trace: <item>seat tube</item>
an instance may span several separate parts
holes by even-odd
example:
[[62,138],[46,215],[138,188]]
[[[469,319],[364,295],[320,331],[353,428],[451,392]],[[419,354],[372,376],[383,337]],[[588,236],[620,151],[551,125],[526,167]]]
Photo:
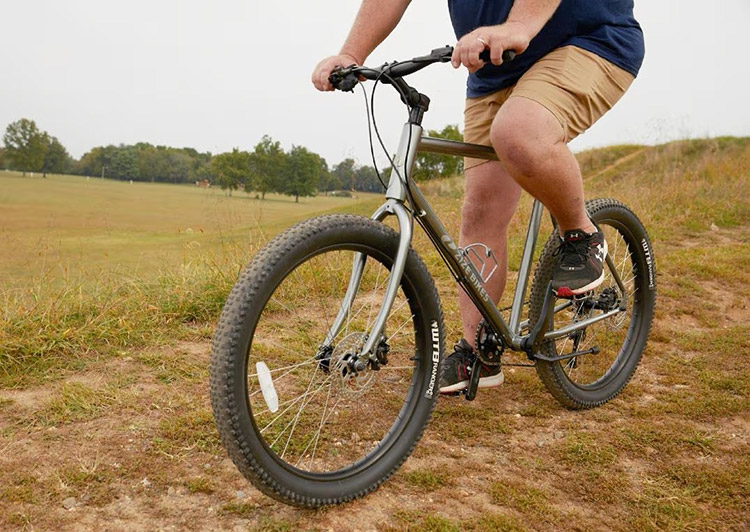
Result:
[[509,327],[514,336],[520,336],[520,323],[521,315],[531,269],[531,264],[538,237],[543,209],[541,202],[535,199],[533,204],[521,262],[519,269],[517,282],[512,305],[509,323]]

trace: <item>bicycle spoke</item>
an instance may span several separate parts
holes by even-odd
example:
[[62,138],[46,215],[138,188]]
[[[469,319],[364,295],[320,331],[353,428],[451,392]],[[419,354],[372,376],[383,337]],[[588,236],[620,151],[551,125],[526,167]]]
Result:
[[[273,448],[276,443],[283,435],[286,431],[296,420],[298,416],[295,416],[284,428],[277,436],[275,440],[268,446]],[[300,397],[301,398],[314,395],[322,388],[326,385],[326,381],[317,388],[317,389],[310,393]],[[306,400],[303,404],[301,408],[305,408],[303,407],[311,400]],[[286,409],[288,410],[294,405],[289,405],[291,406]],[[288,445],[288,439],[287,442]]]
[[[307,401],[301,406],[296,415],[293,419],[293,425],[288,437],[286,443],[282,452],[281,457],[283,459],[292,437],[296,428],[300,416],[315,394],[313,393]],[[308,391],[310,387],[311,387],[315,377],[314,373],[308,386]],[[322,386],[317,389],[319,390],[324,385],[320,385]]]
[[[289,366],[285,366],[280,368],[276,368],[270,371],[271,374],[288,369],[292,369],[313,363],[319,362],[313,358],[309,360],[305,361]],[[257,373],[251,373],[253,374],[248,374],[248,378],[257,377]],[[287,373],[283,374],[286,375]]]
[[372,321],[373,313],[375,306],[371,301],[376,299],[377,290],[380,285],[380,277],[382,273],[382,269],[379,269],[375,284],[371,295],[371,299],[369,307],[370,308],[366,322],[366,327],[369,331]]
[[[411,323],[415,316],[416,315],[412,314],[411,315],[404,319],[404,320],[391,335],[387,338],[387,342],[391,341],[407,324]],[[399,309],[404,306],[407,302],[403,303]]]
[[[290,405],[280,413],[270,422],[259,431],[262,434],[274,423],[281,417],[297,403],[302,400],[306,397],[311,393],[317,393],[317,389],[316,391],[303,394],[293,399]],[[323,386],[330,378],[330,376],[325,379],[323,383],[318,389]]]
[[300,462],[309,448],[311,444],[315,444],[313,448],[312,456],[314,457],[315,451],[317,447],[317,443],[323,426],[328,418],[327,413],[328,401],[329,403],[332,388],[330,385],[329,387],[320,423],[314,437],[300,454],[299,460],[295,463],[295,467],[298,467]]
[[[294,366],[292,369],[290,369],[283,374],[279,376],[274,379],[274,382],[278,382],[284,377],[290,374],[295,368]],[[250,399],[262,391],[259,389],[249,394],[248,396]],[[317,361],[313,359],[309,361],[310,362],[317,362]],[[306,364],[309,362],[304,362]]]

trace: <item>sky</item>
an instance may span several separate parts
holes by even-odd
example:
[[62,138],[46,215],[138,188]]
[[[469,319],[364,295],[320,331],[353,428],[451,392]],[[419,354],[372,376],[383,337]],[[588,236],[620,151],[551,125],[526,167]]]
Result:
[[[339,51],[360,3],[354,0],[303,1],[198,0],[0,0],[0,133],[13,121],[26,117],[59,139],[76,159],[97,145],[144,142],[220,153],[235,148],[250,149],[267,133],[287,149],[299,144],[324,156],[331,166],[349,156],[366,165],[370,158],[364,102],[360,89],[354,94],[316,92],[309,79],[316,62]],[[644,29],[647,50],[644,65],[633,86],[612,111],[570,145],[574,151],[620,143],[659,143],[680,138],[727,135],[750,136],[750,34],[750,0],[635,0],[635,14]],[[366,61],[369,66],[424,55],[434,48],[455,43],[445,1],[414,0],[397,29]],[[410,83],[433,99],[424,123],[426,129],[441,129],[448,124],[462,125],[466,71],[437,64],[408,78]],[[406,112],[393,91],[381,86],[376,101],[376,119],[389,151],[394,152]]]

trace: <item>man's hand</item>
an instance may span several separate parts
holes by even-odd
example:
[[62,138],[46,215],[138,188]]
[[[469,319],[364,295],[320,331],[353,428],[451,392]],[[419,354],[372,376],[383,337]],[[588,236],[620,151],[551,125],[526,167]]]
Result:
[[332,71],[340,67],[347,67],[353,65],[359,65],[359,61],[353,56],[346,54],[342,54],[326,58],[319,62],[312,75],[312,82],[319,91],[332,91],[334,89],[329,80]]
[[498,65],[502,64],[502,55],[504,50],[512,50],[519,54],[526,50],[531,38],[529,30],[526,25],[520,22],[509,21],[500,25],[479,28],[463,36],[455,46],[451,61],[454,68],[459,68],[462,64],[472,73],[484,66],[485,62],[478,57],[485,49],[490,49],[491,64]]

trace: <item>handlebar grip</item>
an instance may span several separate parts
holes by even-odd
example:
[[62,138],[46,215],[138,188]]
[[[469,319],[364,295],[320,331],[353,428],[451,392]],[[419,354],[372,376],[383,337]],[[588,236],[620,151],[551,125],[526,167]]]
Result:
[[[516,56],[516,52],[512,50],[504,50],[502,54],[502,58],[503,62],[510,61],[514,60]],[[491,59],[490,50],[486,49],[480,53],[479,58],[486,63],[490,63]]]
[[329,81],[335,89],[348,92],[353,90],[359,82],[359,78],[351,70],[352,66],[347,68],[334,70],[329,77]]

